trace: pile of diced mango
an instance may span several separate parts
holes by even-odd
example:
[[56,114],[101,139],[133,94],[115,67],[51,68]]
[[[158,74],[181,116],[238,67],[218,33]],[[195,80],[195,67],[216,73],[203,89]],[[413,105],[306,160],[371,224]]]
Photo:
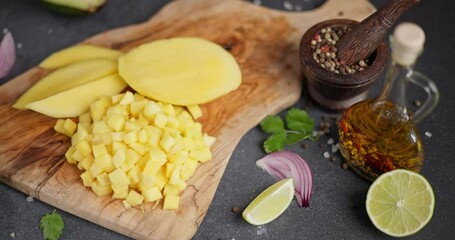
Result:
[[212,156],[210,148],[216,139],[203,133],[201,124],[194,121],[202,115],[200,108],[196,105],[185,107],[150,100],[140,94],[129,92],[103,97],[91,104],[90,111],[80,116],[77,124],[70,119],[59,119],[54,128],[57,132],[71,136],[71,146],[65,155],[69,163],[74,164],[82,171],[81,177],[84,185],[91,188],[98,196],[104,196],[112,194],[112,198],[123,200],[123,205],[127,208],[145,203],[153,202],[157,203],[163,200],[163,209],[177,209],[179,205],[180,195],[187,185],[186,181],[193,175],[198,164],[211,160]]

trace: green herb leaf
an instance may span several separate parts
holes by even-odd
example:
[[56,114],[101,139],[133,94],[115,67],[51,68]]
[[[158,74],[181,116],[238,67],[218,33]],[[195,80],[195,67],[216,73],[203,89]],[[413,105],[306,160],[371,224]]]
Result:
[[277,132],[271,135],[264,143],[264,148],[267,153],[270,153],[276,151],[282,150],[284,146],[286,139],[286,132],[282,131],[281,132]]
[[44,239],[47,240],[57,240],[61,237],[62,231],[64,227],[64,223],[60,215],[56,213],[56,209],[51,214],[47,214],[41,218],[40,225],[41,231],[42,229]]
[[289,129],[298,131],[303,132],[309,132],[313,130],[314,126],[314,120],[308,115],[306,111],[299,109],[295,108],[291,108],[288,112],[286,116],[287,126]]
[[311,134],[303,133],[291,133],[287,135],[287,138],[285,142],[286,145],[290,145],[294,144],[303,140],[311,137]]
[[279,132],[284,131],[284,124],[282,120],[279,116],[268,116],[264,119],[263,119],[260,125],[261,125],[263,131],[267,133],[275,133]]

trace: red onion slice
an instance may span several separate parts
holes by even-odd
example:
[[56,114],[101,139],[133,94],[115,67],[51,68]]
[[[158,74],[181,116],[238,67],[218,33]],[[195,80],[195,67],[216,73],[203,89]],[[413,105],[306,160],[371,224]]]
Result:
[[3,39],[0,44],[0,78],[2,78],[6,76],[10,71],[14,65],[16,58],[16,50],[14,40],[11,34],[8,30],[4,29],[4,35]]
[[259,167],[266,171],[275,178],[279,180],[286,178],[292,177],[294,182],[295,191],[295,195],[297,202],[300,207],[309,207],[310,197],[311,197],[313,181],[312,178],[312,173],[306,161],[297,154],[293,152],[289,151],[279,151],[277,152],[273,152],[258,160],[256,163]]

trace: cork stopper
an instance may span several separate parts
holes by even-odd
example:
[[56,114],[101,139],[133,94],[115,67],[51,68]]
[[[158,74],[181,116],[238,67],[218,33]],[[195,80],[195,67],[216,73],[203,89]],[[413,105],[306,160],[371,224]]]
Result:
[[425,41],[425,36],[424,32],[421,27],[413,23],[406,22],[401,24],[396,27],[393,34],[390,39],[391,41],[392,54],[392,58],[396,63],[407,66],[414,64],[417,58],[423,50],[423,46]]

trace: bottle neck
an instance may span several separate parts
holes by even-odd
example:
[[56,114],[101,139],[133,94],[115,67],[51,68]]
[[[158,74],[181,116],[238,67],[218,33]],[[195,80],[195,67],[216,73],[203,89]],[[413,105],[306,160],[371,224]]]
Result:
[[383,90],[377,98],[377,101],[382,102],[390,102],[394,104],[397,111],[402,113],[403,120],[408,120],[410,113],[407,108],[406,88],[407,80],[412,76],[414,69],[414,65],[405,65],[399,64],[392,59],[390,62],[386,72],[385,83]]

